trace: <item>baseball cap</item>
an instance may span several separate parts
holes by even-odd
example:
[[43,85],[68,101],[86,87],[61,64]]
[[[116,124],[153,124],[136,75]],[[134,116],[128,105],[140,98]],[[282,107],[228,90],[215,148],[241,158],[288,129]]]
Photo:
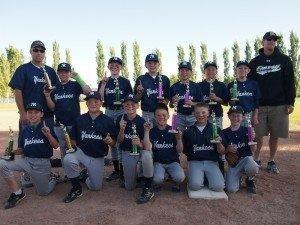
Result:
[[29,103],[26,107],[26,111],[30,109],[35,109],[42,112],[43,110],[42,106],[38,103],[34,102]]
[[130,94],[126,96],[124,100],[124,102],[131,101],[137,103],[139,102],[135,96],[132,94]]
[[244,114],[244,112],[243,108],[239,105],[235,105],[231,107],[228,112],[228,115],[232,113],[237,113]]
[[101,100],[101,96],[99,92],[95,91],[91,91],[86,97],[85,99],[86,101],[92,98],[96,99]]
[[115,62],[121,65],[122,67],[123,63],[123,62],[121,58],[117,57],[111,57],[108,62],[108,64],[113,63],[111,62]]
[[71,65],[67,63],[60,63],[58,66],[57,71],[63,70],[67,71],[71,71]]
[[183,68],[185,68],[191,70],[192,70],[192,66],[190,62],[184,61],[180,63],[178,68],[179,70]]
[[250,64],[246,61],[238,61],[236,65],[236,67],[238,67],[244,65],[248,67],[249,68],[250,68],[249,65]]
[[38,40],[34,41],[33,41],[31,45],[31,49],[36,47],[40,47],[44,49],[45,50],[46,49],[44,43],[42,41]]
[[278,40],[279,39],[279,35],[278,37],[275,32],[271,31],[267,32],[266,32],[263,37],[263,41],[264,40],[271,38],[275,38],[275,40]]
[[216,63],[214,62],[209,61],[204,64],[204,69],[205,69],[211,66],[216,67],[214,68],[218,69],[218,67]]
[[146,57],[145,62],[156,61],[154,62],[159,62],[158,56],[157,55],[152,53],[153,54],[148,54]]

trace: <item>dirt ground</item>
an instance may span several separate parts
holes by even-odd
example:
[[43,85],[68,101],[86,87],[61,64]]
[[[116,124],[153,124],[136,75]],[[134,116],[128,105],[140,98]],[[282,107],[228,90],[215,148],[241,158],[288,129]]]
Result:
[[[141,190],[128,191],[120,188],[116,182],[104,182],[103,190],[98,192],[89,191],[84,186],[84,196],[69,204],[64,204],[62,200],[70,188],[70,183],[61,183],[57,185],[53,193],[45,197],[37,196],[34,188],[25,189],[27,196],[17,207],[7,210],[0,207],[0,224],[106,224],[227,224],[299,224],[300,190],[299,182],[300,172],[300,133],[291,133],[290,139],[281,140],[277,156],[277,160],[281,173],[277,175],[267,173],[265,169],[268,151],[264,146],[262,153],[263,167],[257,177],[258,195],[249,195],[244,188],[236,194],[230,194],[228,202],[221,200],[213,201],[189,199],[186,190],[177,194],[170,192],[170,184],[166,184],[150,203],[142,205],[136,205],[135,200]],[[2,179],[0,179],[0,202],[4,202],[8,197],[10,192]],[[0,149],[2,149],[7,137],[7,132],[0,132]],[[105,167],[105,174],[109,174],[112,169],[111,167]],[[186,163],[184,158],[182,163],[185,168]]]

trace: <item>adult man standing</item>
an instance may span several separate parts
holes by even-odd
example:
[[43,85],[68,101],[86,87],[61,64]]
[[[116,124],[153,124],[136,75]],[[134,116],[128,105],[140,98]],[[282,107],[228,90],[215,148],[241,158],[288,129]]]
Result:
[[[46,100],[43,93],[43,90],[45,86],[46,80],[44,76],[43,67],[51,80],[52,86],[55,86],[59,84],[59,80],[54,69],[48,66],[44,65],[45,53],[46,48],[43,42],[37,40],[32,42],[30,49],[31,61],[22,65],[18,67],[13,75],[9,85],[14,91],[15,100],[17,105],[20,116],[19,125],[19,138],[23,129],[28,123],[28,119],[26,113],[25,106],[31,102],[35,102],[41,105],[44,113],[44,118],[46,122],[48,127],[52,128],[54,124],[53,116],[53,112],[47,107]],[[21,184],[26,186],[26,181]]]
[[258,117],[259,123],[255,128],[257,143],[257,150],[254,155],[254,159],[260,164],[260,160],[259,156],[261,148],[263,144],[263,137],[270,134],[269,142],[270,154],[267,168],[268,172],[279,173],[279,170],[274,161],[275,155],[278,148],[278,138],[288,138],[289,126],[289,115],[293,112],[296,93],[295,88],[294,73],[292,63],[289,57],[280,52],[280,51],[276,45],[279,37],[273,32],[271,31],[264,34],[262,43],[263,47],[259,51],[259,55],[250,61],[250,65],[251,73],[247,76],[251,79],[257,81],[261,92],[261,98],[259,102],[259,108]]

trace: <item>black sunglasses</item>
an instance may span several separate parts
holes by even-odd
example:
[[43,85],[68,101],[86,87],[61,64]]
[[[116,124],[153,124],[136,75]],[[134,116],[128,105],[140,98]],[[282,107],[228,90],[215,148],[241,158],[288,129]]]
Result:
[[34,48],[33,51],[33,52],[38,53],[36,52],[44,53],[46,51],[43,49],[38,49]]
[[278,40],[274,37],[270,37],[265,40],[272,41],[276,41]]

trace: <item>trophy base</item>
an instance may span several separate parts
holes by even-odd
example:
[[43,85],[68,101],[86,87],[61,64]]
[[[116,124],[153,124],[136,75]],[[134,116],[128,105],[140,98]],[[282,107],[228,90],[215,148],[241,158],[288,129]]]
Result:
[[130,153],[131,156],[139,156],[141,154],[139,153]]
[[183,107],[187,108],[191,108],[191,106],[189,105],[184,104]]
[[76,151],[76,150],[72,148],[73,149],[68,149],[66,152],[66,154],[72,153]]
[[158,95],[157,99],[162,100],[164,100],[164,97],[159,97]]
[[256,142],[250,141],[252,142],[248,142],[249,147],[250,146],[255,145],[257,145],[257,142]]
[[220,143],[220,141],[218,140],[212,140],[209,142],[214,143]]
[[229,100],[234,101],[238,101],[240,99],[236,98],[232,98]]
[[13,161],[14,159],[14,157],[13,156],[5,155],[0,157],[2,158],[0,159],[3,159],[7,161]]
[[170,133],[177,134],[178,132],[178,130],[176,130],[173,129],[168,131]]
[[121,101],[116,101],[112,104],[119,106],[123,104],[122,103]]
[[217,102],[211,101],[207,104],[212,105],[217,105]]

